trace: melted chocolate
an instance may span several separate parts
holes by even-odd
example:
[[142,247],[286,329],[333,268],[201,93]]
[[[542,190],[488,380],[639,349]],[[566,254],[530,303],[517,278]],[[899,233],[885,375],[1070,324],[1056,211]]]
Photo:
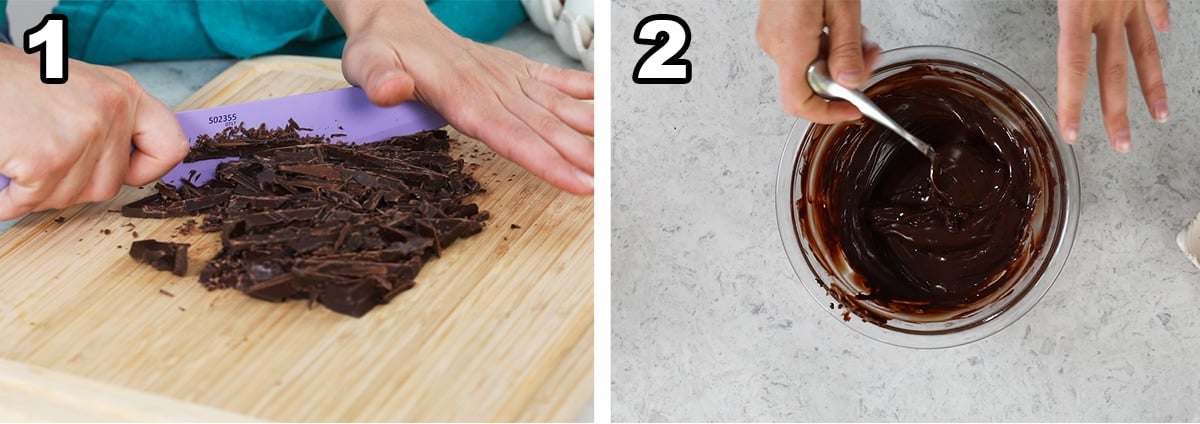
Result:
[[908,321],[931,321],[964,315],[1012,291],[1016,277],[1025,272],[1050,226],[1041,224],[1037,234],[1033,234],[1033,220],[1044,185],[1055,180],[1040,155],[1049,151],[1055,139],[1015,90],[996,81],[939,66],[899,64],[896,71],[865,90],[867,95],[902,126],[934,147],[938,155],[933,163],[895,134],[870,120],[812,128],[805,142],[821,145],[808,150],[805,196],[799,203],[802,229],[812,248],[841,251],[821,263],[832,274],[852,275],[850,286],[821,282],[850,312],[880,324],[896,317]]

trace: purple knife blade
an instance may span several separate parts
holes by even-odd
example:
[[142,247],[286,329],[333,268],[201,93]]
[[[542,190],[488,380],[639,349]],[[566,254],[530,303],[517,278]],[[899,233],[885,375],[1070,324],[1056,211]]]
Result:
[[[292,119],[302,127],[311,128],[310,134],[328,136],[345,133],[345,137],[330,137],[335,141],[359,143],[376,141],[394,136],[400,136],[444,127],[448,122],[431,108],[416,101],[411,101],[390,107],[379,107],[370,102],[364,91],[355,86],[327,91],[268,99],[252,102],[179,112],[176,115],[184,132],[192,145],[200,134],[215,134],[226,127],[244,123],[251,128],[265,123],[268,128],[283,127]],[[179,164],[163,177],[164,182],[177,185],[184,179],[190,179],[196,184],[202,184],[214,176],[217,165],[234,158],[222,158]],[[0,174],[0,191],[9,185],[10,179]]]
[[[381,107],[371,103],[362,89],[353,87],[332,90],[176,113],[183,130],[192,145],[200,134],[214,134],[227,127],[242,123],[255,127],[264,122],[268,128],[283,127],[291,119],[302,127],[313,129],[310,134],[328,136],[345,133],[345,137],[330,137],[335,141],[359,143],[376,141],[393,136],[400,136],[443,127],[448,123],[433,109],[414,100],[390,107]],[[195,184],[201,184],[213,178],[218,164],[233,159],[225,158],[179,164],[162,178],[165,182],[178,185],[181,180],[191,178]]]

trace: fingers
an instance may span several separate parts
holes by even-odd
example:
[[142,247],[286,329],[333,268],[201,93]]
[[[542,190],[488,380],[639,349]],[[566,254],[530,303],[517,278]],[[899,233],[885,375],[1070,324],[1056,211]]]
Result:
[[133,117],[132,142],[135,149],[129,158],[129,166],[124,178],[125,183],[131,185],[144,185],[158,179],[183,160],[188,151],[188,142],[174,114],[162,103],[144,91],[140,91]]
[[[66,170],[66,174],[49,185],[53,190],[41,203],[34,207],[34,210],[61,209],[78,203],[80,195],[93,177],[92,172],[98,162],[91,160],[82,160],[73,164]],[[96,140],[95,143],[101,143],[105,140]]]
[[1170,30],[1169,7],[1167,0],[1145,0],[1145,9],[1148,16],[1149,20],[1159,32],[1167,32]]
[[861,118],[861,114],[854,106],[842,101],[830,102],[812,93],[811,88],[804,76],[807,69],[808,63],[780,62],[779,73],[784,111],[790,114],[820,124],[828,124]]
[[128,172],[131,155],[126,143],[111,139],[123,137],[129,139],[129,135],[122,133],[118,135],[110,132],[108,142],[105,143],[106,149],[98,155],[90,177],[86,185],[75,200],[77,202],[98,202],[110,200],[118,193]]
[[13,179],[8,187],[0,191],[0,221],[5,221],[14,219],[20,217],[34,209],[42,197],[38,194],[39,190],[38,186],[27,185],[23,182]]
[[[75,152],[69,141],[63,140],[54,140],[41,145],[31,146],[14,153],[14,157],[4,164],[4,168],[0,171],[11,178],[9,186],[0,192],[0,220],[7,220],[15,218],[32,211],[69,206],[82,190],[86,183],[94,162],[77,160],[94,142],[98,144],[102,140],[103,132],[85,130],[80,132],[82,152]],[[87,171],[82,173],[75,169]]]
[[[1076,10],[1066,10],[1066,7],[1060,7],[1059,12],[1060,29],[1057,59],[1058,72],[1057,79],[1057,112],[1059,119],[1059,130],[1068,143],[1074,143],[1078,140],[1081,109],[1085,91],[1090,58],[1092,29],[1084,24]],[[1059,4],[1068,5],[1065,1]]]
[[845,0],[841,1],[826,2],[825,15],[827,24],[829,28],[829,42],[828,61],[831,74],[838,83],[851,88],[859,88],[866,79],[866,72],[863,51],[862,27],[860,23],[860,4],[858,0]]
[[593,143],[578,132],[568,126],[547,110],[525,95],[509,99],[502,99],[502,103],[507,110],[522,121],[538,135],[539,139],[533,141],[551,145],[560,155],[574,166],[592,176],[594,170]]
[[592,104],[564,94],[548,85],[532,82],[520,85],[525,95],[557,117],[575,131],[588,135],[594,135],[594,108]]
[[449,117],[452,124],[468,135],[478,138],[499,154],[523,167],[543,180],[560,189],[578,195],[590,195],[594,190],[593,177],[573,165],[549,144],[543,141],[537,133],[514,115],[507,113],[490,114],[484,115],[471,112],[456,111]]
[[1156,121],[1162,123],[1167,121],[1169,117],[1169,110],[1161,60],[1154,32],[1151,28],[1149,22],[1140,14],[1134,13],[1126,25],[1128,43],[1133,59],[1142,93],[1150,112],[1152,118]]
[[594,99],[594,77],[592,73],[564,69],[538,63],[529,66],[537,66],[532,73],[537,80],[547,84],[576,99]]
[[1128,66],[1125,39],[1122,29],[1120,27],[1097,30],[1097,62],[1100,91],[1101,108],[1109,140],[1115,150],[1122,153],[1129,152],[1132,146],[1127,113],[1127,72]]
[[[781,101],[786,113],[814,122],[826,124],[856,119],[862,116],[854,107],[844,102],[830,102],[813,94],[805,76],[808,66],[818,55],[821,48],[823,32],[826,24],[822,2],[799,1],[761,0],[756,35],[757,42],[777,64]],[[858,23],[858,6],[856,1],[853,7],[835,7],[838,36],[848,32],[861,41],[861,28]],[[859,63],[862,67],[861,49],[859,45]]]
[[[390,106],[399,104],[413,97],[415,82],[394,50],[369,39],[349,41],[346,48],[342,66],[344,78],[352,84],[363,88],[372,103],[382,106]],[[389,54],[380,52],[393,52]]]

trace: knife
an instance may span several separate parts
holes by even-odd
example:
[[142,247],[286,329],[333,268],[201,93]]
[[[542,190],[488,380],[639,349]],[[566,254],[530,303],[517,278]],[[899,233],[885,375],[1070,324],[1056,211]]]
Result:
[[[265,124],[267,128],[284,127],[292,120],[303,127],[313,129],[306,134],[327,136],[336,141],[364,143],[441,128],[447,125],[447,121],[429,106],[411,100],[396,106],[380,107],[370,102],[363,90],[356,86],[339,89],[180,112],[176,116],[190,144],[194,145],[198,136],[204,134],[215,134],[226,127],[245,123],[249,128]],[[187,178],[198,186],[213,178],[218,164],[236,159],[231,157],[178,164],[162,178],[164,182],[177,185]],[[10,184],[10,179],[0,174],[0,191]]]

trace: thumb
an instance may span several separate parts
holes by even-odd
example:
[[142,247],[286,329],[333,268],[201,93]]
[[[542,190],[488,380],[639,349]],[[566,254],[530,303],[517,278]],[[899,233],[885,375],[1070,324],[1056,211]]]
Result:
[[135,148],[130,157],[129,166],[124,182],[129,185],[142,185],[150,183],[164,175],[183,160],[189,149],[189,143],[180,126],[175,115],[160,101],[149,95],[143,90],[140,95],[135,112],[133,126],[132,143]]
[[372,55],[370,46],[353,42],[346,45],[342,66],[344,78],[353,85],[363,88],[371,102],[381,106],[392,106],[403,102],[413,97],[414,87],[414,81],[397,55],[377,54],[381,51],[395,51],[390,48],[383,50],[377,47]]
[[829,57],[828,61],[830,73],[837,82],[850,88],[859,88],[866,80],[864,57],[862,27],[860,23],[860,5],[858,1],[826,2],[826,18],[829,28]]

